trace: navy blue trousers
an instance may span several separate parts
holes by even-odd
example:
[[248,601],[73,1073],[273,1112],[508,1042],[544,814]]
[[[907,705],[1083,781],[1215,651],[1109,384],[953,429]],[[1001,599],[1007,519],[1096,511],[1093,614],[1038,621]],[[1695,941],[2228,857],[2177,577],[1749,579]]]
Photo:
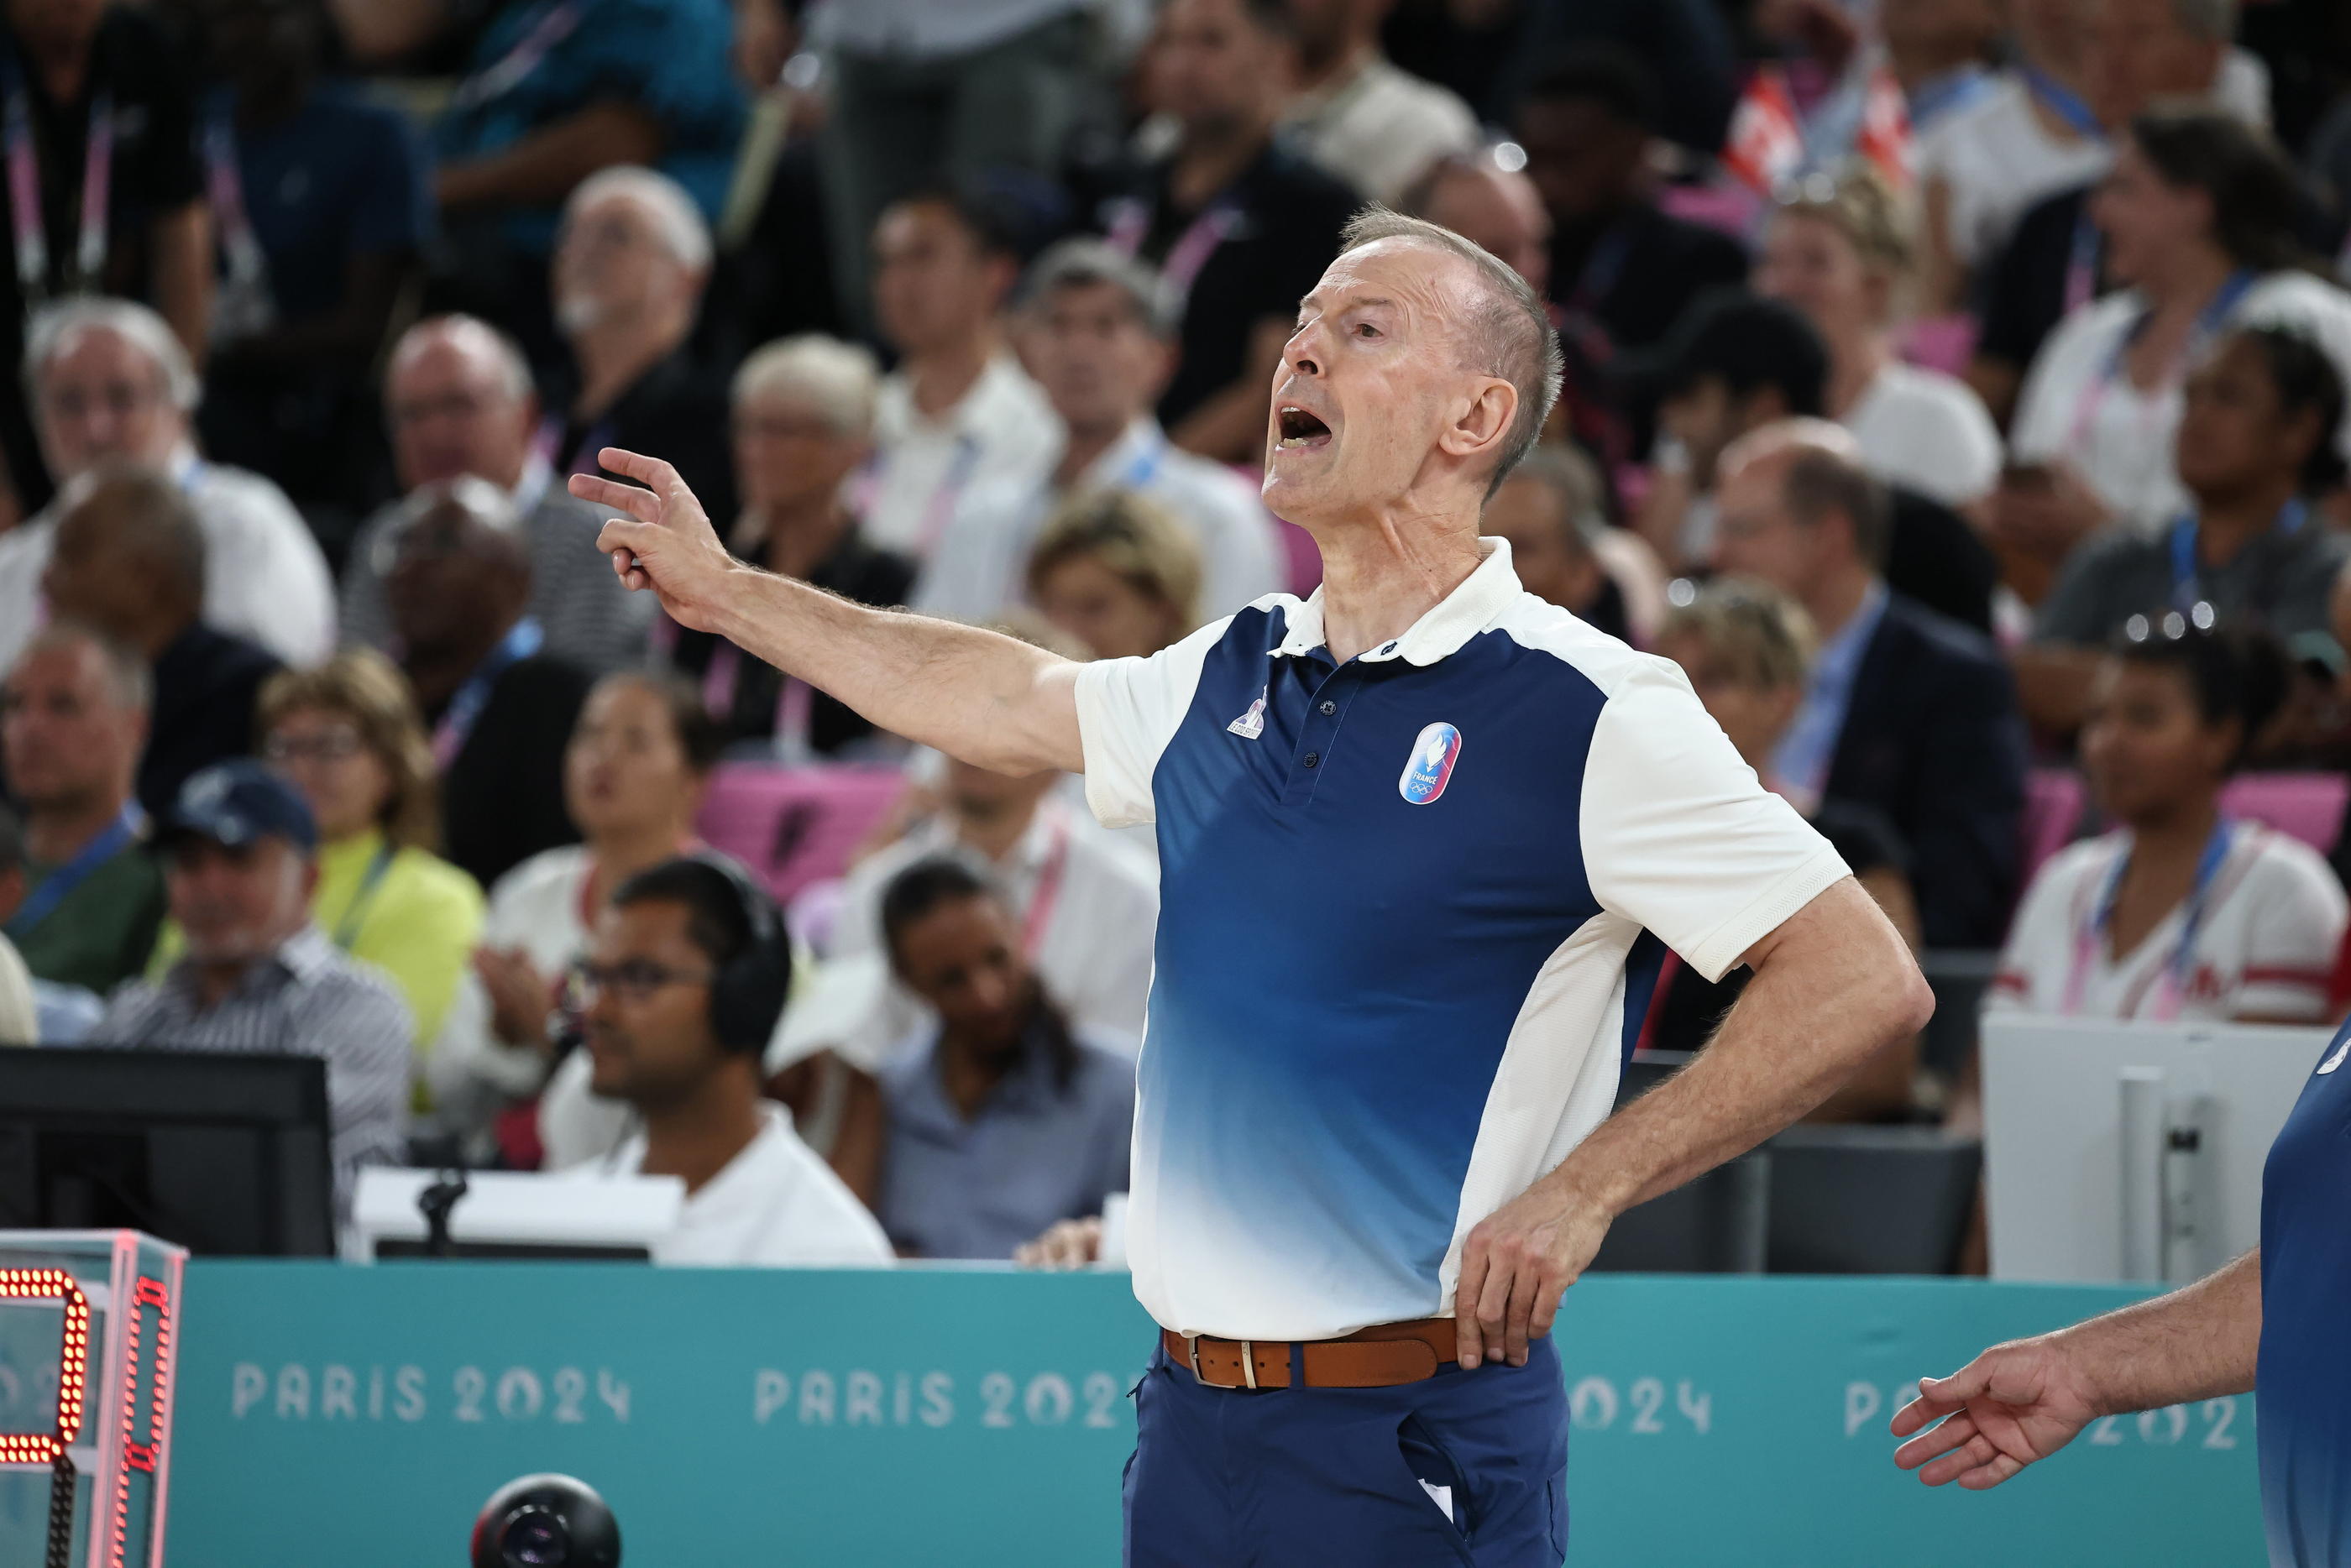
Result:
[[1525,1367],[1490,1364],[1465,1373],[1449,1364],[1431,1379],[1389,1388],[1233,1390],[1201,1386],[1187,1367],[1158,1352],[1135,1391],[1139,1438],[1123,1482],[1125,1568],[1560,1568],[1565,1555],[1568,1406],[1556,1352],[1548,1337],[1531,1348]]

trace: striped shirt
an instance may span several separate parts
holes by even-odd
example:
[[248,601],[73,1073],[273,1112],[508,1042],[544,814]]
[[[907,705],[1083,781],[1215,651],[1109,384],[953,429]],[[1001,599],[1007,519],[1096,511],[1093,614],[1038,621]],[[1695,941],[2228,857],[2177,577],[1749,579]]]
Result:
[[226,997],[207,1008],[199,1000],[194,968],[186,959],[175,963],[155,982],[131,981],[114,992],[89,1042],[93,1044],[248,1054],[319,1055],[326,1059],[338,1214],[346,1217],[358,1166],[403,1162],[412,1073],[413,1023],[397,991],[377,972],[345,957],[316,926],[306,926],[267,959],[253,965]]

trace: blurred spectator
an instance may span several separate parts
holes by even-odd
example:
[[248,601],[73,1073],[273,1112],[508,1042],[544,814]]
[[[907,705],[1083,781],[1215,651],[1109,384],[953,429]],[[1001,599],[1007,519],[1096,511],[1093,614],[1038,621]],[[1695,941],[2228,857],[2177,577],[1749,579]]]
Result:
[[1053,176],[1060,171],[1071,132],[1089,109],[1099,46],[1092,0],[967,0],[948,5],[931,0],[859,0],[824,6],[816,27],[832,71],[831,102],[820,150],[843,318],[861,325],[867,320],[869,265],[887,258],[867,254],[866,244],[887,207],[930,185],[972,190],[989,175]]
[[151,687],[146,663],[136,652],[72,622],[57,622],[37,633],[0,687],[0,758],[23,813],[22,898],[5,918],[5,931],[38,979],[100,994],[143,970],[164,909],[161,872],[144,847],[148,823],[131,791],[148,725]]
[[1550,275],[1551,296],[1568,314],[1570,340],[1582,340],[1596,326],[1598,347],[1588,350],[1604,365],[1606,351],[1647,347],[1663,339],[1695,297],[1711,286],[1740,283],[1748,275],[1748,256],[1736,240],[1719,231],[1672,217],[1656,205],[1647,154],[1658,109],[1656,82],[1639,59],[1594,48],[1569,56],[1536,81],[1515,114],[1516,134],[1553,226]]
[[[1980,257],[1992,267],[1980,286],[1982,325],[1968,376],[1999,422],[2008,424],[2028,370],[2060,322],[2117,283],[2134,285],[2140,279],[2115,270],[2105,251],[2105,219],[2092,209],[2099,174],[2112,164],[2116,146],[2137,117],[2157,107],[2183,100],[2221,100],[2237,0],[2085,0],[2080,97],[2070,101],[2041,83],[2045,107],[2074,119],[2105,145],[2102,161],[2074,185],[2026,207],[2004,249]],[[2262,118],[2220,105],[2257,125]]]
[[90,1039],[107,1046],[324,1057],[339,1213],[347,1217],[357,1168],[403,1159],[414,1029],[392,982],[340,953],[310,919],[310,897],[318,878],[315,828],[308,810],[292,787],[250,760],[222,763],[192,776],[162,820],[159,834],[172,918],[185,936],[185,953],[155,981],[134,981],[115,991]]
[[22,838],[16,818],[0,803],[0,1045],[70,1044],[82,1038],[101,1010],[94,995],[88,991],[36,979],[4,929],[24,899],[26,884]]
[[2073,553],[2038,618],[2035,648],[2020,651],[2016,663],[2026,713],[2041,732],[2062,739],[2080,724],[2104,649],[2136,616],[2146,625],[2170,612],[2227,626],[2262,628],[2284,642],[2329,632],[2333,583],[2351,549],[2342,534],[2312,518],[2312,501],[2341,484],[2346,467],[2334,441],[2345,412],[2345,385],[2325,354],[2307,338],[2284,327],[2263,327],[2233,330],[2189,374],[2175,448],[2178,472],[2194,504],[2159,535],[2112,528]]
[[1147,657],[1179,640],[1202,622],[1198,608],[1202,565],[1197,548],[1169,514],[1144,496],[1115,489],[1081,496],[1053,514],[1041,530],[1027,563],[1028,594],[1046,620],[1100,659]]
[[436,1038],[481,927],[484,898],[475,881],[437,856],[440,824],[433,754],[408,686],[397,670],[372,649],[346,649],[316,671],[280,671],[261,691],[262,756],[302,794],[319,829],[319,881],[312,900],[312,917],[340,949],[382,970],[402,992],[415,1025],[414,1040],[420,1054]]
[[684,186],[706,221],[724,200],[745,111],[741,90],[726,63],[733,22],[727,0],[507,0],[478,36],[463,78],[436,125],[436,194],[460,285],[483,296],[476,308],[538,344],[546,322],[547,263],[564,203],[578,185],[597,171],[623,164],[656,167]]
[[1600,483],[1588,460],[1572,448],[1539,447],[1513,471],[1487,503],[1479,531],[1509,542],[1511,566],[1525,591],[1572,613],[1608,636],[1630,638],[1625,594],[1599,556],[1600,541],[1607,526],[1600,512]]
[[[737,482],[743,506],[726,538],[737,556],[860,603],[886,608],[906,603],[915,576],[914,564],[902,554],[868,544],[850,503],[848,481],[872,455],[880,372],[869,350],[831,338],[811,335],[767,345],[747,358],[734,378],[732,429]],[[777,757],[792,761],[838,753],[873,739],[873,726],[845,705],[709,632],[676,629],[671,650],[673,662],[701,683],[704,702],[735,742],[771,742]]]
[[[1506,121],[1532,82],[1562,56],[1604,50],[1642,61],[1657,79],[1656,131],[1699,159],[1711,158],[1723,147],[1739,93],[1736,27],[1746,28],[1746,7],[1725,6],[1713,0],[1577,0],[1572,5],[1463,4],[1463,0],[1419,0],[1420,5],[1444,5],[1473,36],[1483,32],[1489,54],[1469,80],[1444,75],[1489,121]],[[1391,52],[1421,67],[1421,53],[1401,46],[1393,26],[1389,29]]]
[[[1656,651],[1681,666],[1703,703],[1767,788],[1777,788],[1773,754],[1802,702],[1810,682],[1813,646],[1810,620],[1792,599],[1761,583],[1725,579],[1709,585],[1667,614]],[[1918,914],[1899,836],[1874,812],[1832,801],[1817,805],[1810,818],[1914,950],[1920,941]],[[1743,966],[1710,983],[1667,951],[1636,1044],[1642,1050],[1696,1052],[1708,1042],[1752,975]],[[1917,1058],[1916,1037],[1906,1037],[1886,1046],[1813,1114],[1810,1120],[1835,1122],[1870,1119],[1907,1110]]]
[[1796,305],[1817,329],[1829,354],[1828,413],[1853,431],[1871,472],[1954,508],[1969,508],[1990,495],[1999,478],[2002,452],[2000,437],[1976,394],[1953,376],[1904,363],[1896,352],[1891,331],[1903,311],[1915,270],[1910,219],[1896,194],[1870,165],[1855,162],[1839,176],[1810,175],[1779,205],[1767,232],[1755,281],[1761,293]]
[[1924,138],[1954,114],[1980,101],[1993,89],[1993,79],[1986,63],[2001,37],[2004,11],[2022,11],[2026,5],[2001,6],[1997,0],[1888,0],[1879,7],[1877,22],[1889,66],[1902,89],[1912,137]]
[[1156,274],[1099,241],[1075,238],[1051,249],[1029,271],[1020,318],[1022,353],[1066,431],[1058,453],[1047,452],[1029,470],[967,492],[920,577],[914,604],[929,613],[977,620],[993,616],[1024,598],[1024,564],[1050,514],[1086,493],[1115,488],[1144,497],[1189,536],[1204,579],[1199,607],[1213,615],[1228,613],[1282,586],[1276,533],[1253,484],[1222,465],[1173,448],[1149,410],[1175,367],[1176,326]]
[[1984,636],[1889,591],[1882,574],[1890,524],[1884,490],[1863,468],[1852,435],[1821,421],[1794,421],[1750,433],[1725,452],[1717,567],[1769,583],[1802,604],[1822,639],[1804,698],[1771,757],[1778,789],[1807,812],[1830,800],[1878,812],[1910,847],[1922,936],[1928,948],[1986,948],[1997,944],[2014,888],[2026,758],[2024,732],[2011,676]]
[[2341,372],[2351,373],[2351,296],[2301,270],[2292,230],[2293,171],[2263,134],[2217,110],[2153,110],[2137,119],[2092,210],[2107,240],[2109,268],[2130,287],[2074,312],[2045,344],[2023,389],[2011,440],[2015,460],[2033,471],[2035,483],[2006,486],[1993,519],[2001,536],[2054,559],[2105,523],[2149,534],[2160,529],[2189,505],[2172,459],[2186,369],[2199,350],[2227,327],[2261,324],[2290,325],[2310,335]]
[[884,944],[898,980],[932,1009],[938,1023],[883,1076],[889,1129],[877,1212],[892,1241],[906,1256],[1008,1260],[1023,1242],[1057,1222],[1101,1213],[1105,1196],[1126,1190],[1136,1075],[1131,1058],[1087,1041],[1072,1025],[1037,975],[1023,950],[1023,930],[1008,906],[964,863],[931,858],[898,873],[883,892],[881,908]]
[[152,695],[138,774],[138,797],[150,815],[162,815],[190,774],[217,761],[246,755],[253,750],[256,694],[280,663],[264,647],[216,628],[200,618],[208,570],[208,544],[183,489],[153,471],[109,463],[87,472],[62,492],[54,545],[41,584],[57,616],[84,622],[148,659]]
[[520,861],[578,836],[564,809],[561,754],[592,678],[579,666],[545,651],[542,628],[528,615],[531,571],[522,523],[507,493],[487,482],[469,476],[418,489],[404,505],[404,516],[387,537],[384,582],[393,636],[425,722],[441,779],[443,842],[447,858],[486,888]]
[[2043,867],[2023,897],[1986,1010],[2164,1021],[2181,1019],[2325,1023],[2328,974],[2346,925],[2346,895],[2323,859],[2305,845],[2260,825],[2222,817],[2218,796],[2283,699],[2288,671],[2270,639],[2182,625],[2117,641],[2096,679],[2082,743],[2082,762],[2098,807],[2118,825],[2110,834],[2067,847]]
[[[600,672],[643,659],[655,607],[646,596],[627,593],[595,541],[606,513],[571,497],[531,444],[540,411],[526,361],[512,341],[475,317],[441,317],[420,322],[400,337],[385,374],[385,401],[398,481],[404,493],[472,475],[506,492],[525,520],[531,572],[530,616],[545,629],[547,652]],[[341,631],[346,641],[392,651],[392,631],[383,581],[390,539],[407,513],[406,503],[394,503],[380,510],[360,530],[341,580]]]
[[1144,171],[1134,191],[1104,205],[1101,221],[1112,246],[1157,266],[1181,322],[1179,358],[1157,407],[1176,444],[1207,458],[1254,465],[1262,460],[1271,374],[1295,321],[1298,304],[1336,253],[1338,234],[1358,202],[1353,191],[1287,149],[1274,135],[1294,68],[1294,26],[1287,0],[1169,0],[1154,47],[1153,76],[1161,103],[1179,129],[1173,153]]
[[[153,298],[185,355],[200,355],[208,338],[212,237],[196,154],[191,74],[157,21],[144,7],[97,0],[6,0],[0,16],[0,95],[10,116],[22,113],[21,153],[11,151],[13,259],[0,306],[0,351],[9,366],[26,359],[24,325],[47,301],[89,293]],[[47,506],[61,475],[48,470],[14,376],[0,379],[0,449],[16,493],[7,521]],[[26,198],[37,204],[37,229],[18,223]]]
[[593,1089],[629,1107],[636,1128],[597,1173],[679,1176],[688,1192],[678,1229],[656,1246],[655,1260],[664,1264],[739,1266],[885,1264],[893,1256],[881,1227],[794,1130],[788,1112],[760,1097],[760,1054],[783,1009],[793,967],[779,913],[743,877],[695,857],[665,860],[627,878],[598,920],[591,956],[571,971]]
[[1539,190],[1520,167],[1505,168],[1495,148],[1482,147],[1471,151],[1448,155],[1432,163],[1422,178],[1399,196],[1400,209],[1458,233],[1502,260],[1540,293],[1548,294],[1552,223]]
[[[280,489],[261,475],[199,459],[189,423],[202,393],[191,360],[162,318],[140,305],[120,300],[88,298],[65,301],[44,309],[29,326],[25,368],[49,470],[61,488],[110,460],[163,470],[183,488],[202,531],[210,569],[203,588],[205,618],[219,629],[257,641],[288,663],[316,663],[333,649],[335,632],[334,587],[318,544]],[[0,663],[8,660],[37,621],[38,587],[62,504],[53,501],[41,514],[0,536]]]
[[[568,966],[587,952],[590,932],[614,888],[638,872],[691,848],[694,819],[723,740],[690,686],[654,671],[607,675],[593,690],[563,751],[564,799],[585,841],[543,852],[514,868],[493,888],[471,971],[461,977],[444,1024],[424,1064],[438,1122],[470,1148],[483,1152],[494,1120],[511,1102],[526,1100],[545,1083],[556,1046],[548,1025],[558,986]],[[525,1168],[537,1162],[541,1131],[548,1134],[545,1165],[554,1169],[611,1149],[625,1130],[614,1106],[591,1110],[592,1131],[577,1147],[562,1142],[563,1128],[530,1121],[507,1157]],[[587,1062],[565,1059],[584,1106]]]
[[367,102],[346,84],[320,79],[329,22],[317,0],[195,0],[211,75],[227,84],[203,105],[200,140],[222,259],[214,306],[207,393],[199,418],[205,450],[215,459],[266,472],[304,506],[340,552],[377,475],[360,455],[375,452],[372,401],[364,387],[403,290],[413,282],[431,223],[431,197],[423,140],[398,110]]
[[1051,409],[1005,346],[999,315],[1018,276],[1019,261],[1010,234],[989,208],[949,192],[921,192],[889,205],[873,230],[873,302],[882,334],[901,357],[898,368],[883,382],[874,423],[875,456],[858,483],[862,523],[875,545],[922,559],[933,551],[968,488],[1027,471],[1044,462],[1059,432]]
[[1290,0],[1298,66],[1294,92],[1283,114],[1283,125],[1315,161],[1370,201],[1393,206],[1439,157],[1468,152],[1479,141],[1476,116],[1455,92],[1396,67],[1380,48],[1379,29],[1395,0]]
[[538,444],[559,475],[602,472],[598,455],[607,446],[658,455],[672,463],[715,516],[731,515],[735,503],[724,388],[692,356],[688,346],[713,262],[711,231],[684,189],[667,177],[638,167],[604,168],[580,183],[567,202],[552,265],[555,323],[569,348],[570,380],[543,421]]
[[[1938,116],[1919,117],[1916,94],[1911,101],[1926,237],[1925,309],[1932,314],[1969,306],[1980,268],[1987,271],[1999,257],[2024,213],[2045,197],[2099,177],[2109,161],[2103,128],[2082,94],[2087,61],[2089,0],[2015,0],[2008,8],[2012,61]],[[1953,10],[1939,0],[1900,0],[1884,14],[1890,44],[1909,25],[1929,25]],[[1969,0],[1955,9],[1963,16],[1974,7]]]

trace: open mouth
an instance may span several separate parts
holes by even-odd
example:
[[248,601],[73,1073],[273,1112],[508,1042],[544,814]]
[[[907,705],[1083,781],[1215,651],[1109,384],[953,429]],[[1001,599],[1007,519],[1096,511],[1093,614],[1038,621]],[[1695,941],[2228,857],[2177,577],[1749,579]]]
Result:
[[1277,410],[1278,450],[1292,450],[1320,446],[1327,443],[1332,436],[1331,429],[1322,420],[1293,405],[1283,405]]

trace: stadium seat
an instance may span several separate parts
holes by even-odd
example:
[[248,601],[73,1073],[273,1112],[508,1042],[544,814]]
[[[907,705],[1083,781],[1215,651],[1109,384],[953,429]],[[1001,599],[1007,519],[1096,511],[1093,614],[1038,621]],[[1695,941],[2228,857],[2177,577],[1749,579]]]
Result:
[[[1708,1172],[1680,1189],[1626,1211],[1614,1222],[1590,1267],[1591,1271],[1640,1272],[1762,1272],[1771,1173],[1768,1152],[1757,1151]],[[1625,1066],[1618,1093],[1619,1106],[1642,1095],[1689,1061],[1687,1053],[1643,1052]]]
[[2339,774],[2307,772],[2279,772],[2244,774],[2232,781],[2221,794],[2221,809],[2226,815],[2256,821],[2305,843],[2323,856],[2332,852],[2340,832],[2347,797],[2351,797],[2351,781]]
[[2018,885],[2021,893],[2045,862],[2072,839],[2086,802],[2086,790],[2080,776],[2069,769],[2036,768],[2028,773],[2022,821],[2022,860]]
[[1945,1274],[1954,1271],[1980,1175],[1983,1147],[1977,1138],[1953,1137],[1936,1127],[1799,1126],[1780,1134],[1766,1145],[1771,1163],[1766,1257],[1768,1272]]
[[894,770],[837,766],[789,768],[758,763],[723,763],[714,774],[696,823],[705,843],[744,862],[775,898],[786,903],[810,883],[841,876],[861,842],[874,829],[904,787],[904,777]]

